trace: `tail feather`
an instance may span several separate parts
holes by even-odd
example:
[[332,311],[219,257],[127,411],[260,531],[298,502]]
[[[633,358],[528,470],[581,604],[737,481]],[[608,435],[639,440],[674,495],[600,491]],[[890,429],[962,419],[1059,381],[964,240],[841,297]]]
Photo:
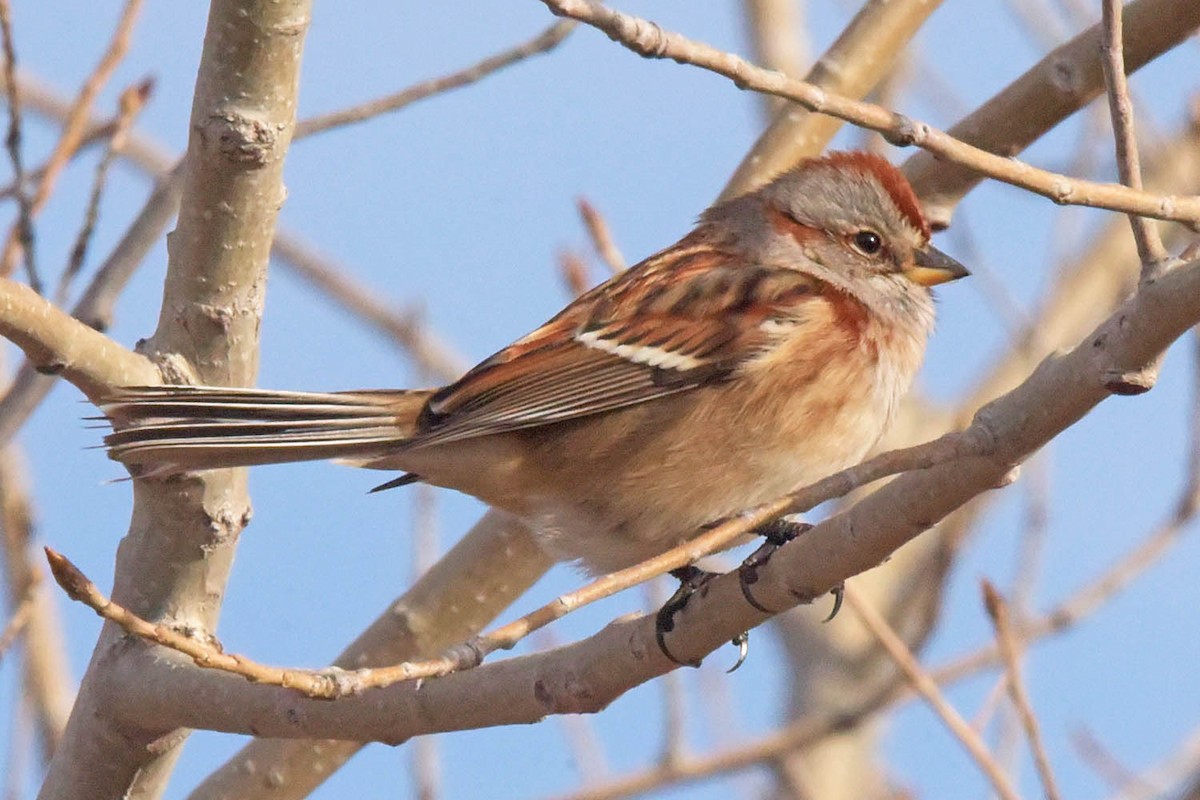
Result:
[[124,388],[103,402],[102,408],[115,430],[104,439],[112,459],[160,473],[334,458],[366,464],[394,451],[417,433],[417,420],[431,391],[367,391],[320,393],[186,386],[159,386]]

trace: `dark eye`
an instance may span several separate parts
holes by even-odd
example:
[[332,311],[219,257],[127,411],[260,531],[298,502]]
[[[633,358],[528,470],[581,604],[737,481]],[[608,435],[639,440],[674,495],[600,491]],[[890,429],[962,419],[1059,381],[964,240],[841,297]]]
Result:
[[879,253],[883,247],[883,240],[879,234],[871,230],[861,230],[853,236],[853,243],[856,249],[866,255],[874,255]]

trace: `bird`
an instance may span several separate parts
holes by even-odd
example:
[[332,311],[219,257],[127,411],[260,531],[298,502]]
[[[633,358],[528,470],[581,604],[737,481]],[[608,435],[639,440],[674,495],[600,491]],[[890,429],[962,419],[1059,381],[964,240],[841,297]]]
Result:
[[127,465],[135,477],[152,478],[200,470],[321,459],[404,473],[384,487],[419,481],[464,492],[525,521],[549,556],[601,575],[634,565],[694,538],[706,526],[859,462],[881,438],[920,367],[936,315],[931,287],[966,276],[967,268],[930,244],[931,228],[905,175],[879,155],[851,150],[807,159],[755,190],[709,207],[683,239],[577,297],[551,319],[440,389],[319,392],[174,385],[117,388],[100,404],[114,431],[104,438],[110,457]]

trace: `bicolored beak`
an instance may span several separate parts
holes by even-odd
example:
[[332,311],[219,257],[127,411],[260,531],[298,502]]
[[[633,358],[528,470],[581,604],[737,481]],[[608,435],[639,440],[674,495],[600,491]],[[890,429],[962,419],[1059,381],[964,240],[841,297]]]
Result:
[[904,270],[904,274],[912,281],[923,286],[930,287],[964,277],[971,273],[960,263],[932,246],[928,246],[924,249],[916,252],[913,264]]

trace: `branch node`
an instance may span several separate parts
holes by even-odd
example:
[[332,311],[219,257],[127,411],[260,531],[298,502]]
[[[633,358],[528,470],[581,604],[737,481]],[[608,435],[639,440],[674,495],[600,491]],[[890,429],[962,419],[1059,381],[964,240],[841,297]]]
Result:
[[218,152],[230,162],[251,169],[261,168],[272,162],[276,156],[279,142],[279,130],[265,121],[237,111],[225,111],[212,114],[198,126],[198,133],[208,145],[215,146]]
[[906,147],[914,145],[923,138],[923,130],[913,119],[901,113],[893,112],[892,118],[894,127],[882,134],[886,141],[898,147]]

